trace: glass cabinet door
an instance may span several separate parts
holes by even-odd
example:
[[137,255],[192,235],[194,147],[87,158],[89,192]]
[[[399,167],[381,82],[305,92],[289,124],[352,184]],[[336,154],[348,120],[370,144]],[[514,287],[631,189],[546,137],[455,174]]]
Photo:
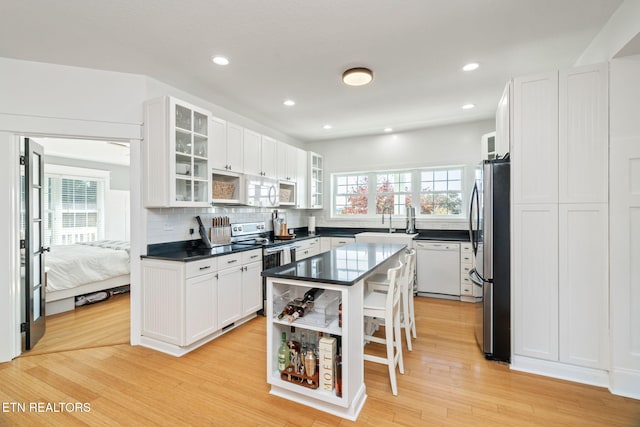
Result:
[[175,108],[174,126],[175,148],[175,197],[174,201],[181,205],[185,203],[209,203],[208,186],[209,180],[208,153],[208,125],[209,115],[176,103]]

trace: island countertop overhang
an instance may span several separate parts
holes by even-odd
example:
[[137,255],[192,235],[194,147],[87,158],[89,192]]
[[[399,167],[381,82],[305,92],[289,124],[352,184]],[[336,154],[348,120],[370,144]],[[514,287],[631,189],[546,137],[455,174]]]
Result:
[[332,284],[347,286],[351,286],[361,280],[391,258],[395,256],[407,247],[403,244],[375,243],[355,243],[347,245],[301,260],[282,266],[263,271],[262,276],[266,277]]

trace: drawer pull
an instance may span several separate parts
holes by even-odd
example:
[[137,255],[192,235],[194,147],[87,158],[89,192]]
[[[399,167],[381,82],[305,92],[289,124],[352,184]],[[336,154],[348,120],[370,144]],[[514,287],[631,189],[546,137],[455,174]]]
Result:
[[250,259],[258,258],[260,256],[258,255],[252,255],[254,256],[250,256]]
[[233,259],[235,260],[231,260],[227,261],[227,264],[231,264],[237,262],[237,259]]
[[200,267],[199,270],[205,270],[210,268],[212,266],[203,266],[205,267]]

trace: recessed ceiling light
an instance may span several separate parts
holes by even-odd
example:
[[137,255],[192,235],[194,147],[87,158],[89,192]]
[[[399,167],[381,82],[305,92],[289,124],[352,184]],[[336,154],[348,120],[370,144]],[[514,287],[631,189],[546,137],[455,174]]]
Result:
[[327,130],[332,129],[332,126],[328,124],[325,124],[323,127],[323,129]]
[[229,64],[229,60],[225,57],[221,56],[214,56],[213,55],[212,60],[215,64],[224,66]]
[[342,79],[345,84],[352,86],[360,86],[365,85],[369,83],[373,80],[373,74],[370,69],[361,67],[352,68],[345,71],[342,76]]
[[386,127],[385,129],[384,127],[384,132],[390,132],[394,130],[390,127]]
[[469,63],[465,65],[464,65],[462,69],[465,71],[471,71],[476,70],[479,66],[479,64],[477,63]]
[[286,106],[293,106],[295,105],[295,101],[291,100],[292,99],[288,99],[283,102],[283,104]]
[[475,106],[475,104],[466,104],[462,106],[462,109],[466,109],[465,110],[474,108]]

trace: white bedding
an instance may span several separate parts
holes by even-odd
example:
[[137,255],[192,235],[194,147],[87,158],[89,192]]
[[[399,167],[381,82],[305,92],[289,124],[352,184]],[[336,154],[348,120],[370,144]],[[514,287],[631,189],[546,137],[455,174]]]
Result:
[[69,289],[89,283],[101,281],[114,277],[129,274],[130,270],[129,253],[129,243],[118,241],[97,241],[73,245],[57,246],[52,246],[50,253],[46,255],[45,262],[48,274],[47,283],[47,292],[52,292]]

